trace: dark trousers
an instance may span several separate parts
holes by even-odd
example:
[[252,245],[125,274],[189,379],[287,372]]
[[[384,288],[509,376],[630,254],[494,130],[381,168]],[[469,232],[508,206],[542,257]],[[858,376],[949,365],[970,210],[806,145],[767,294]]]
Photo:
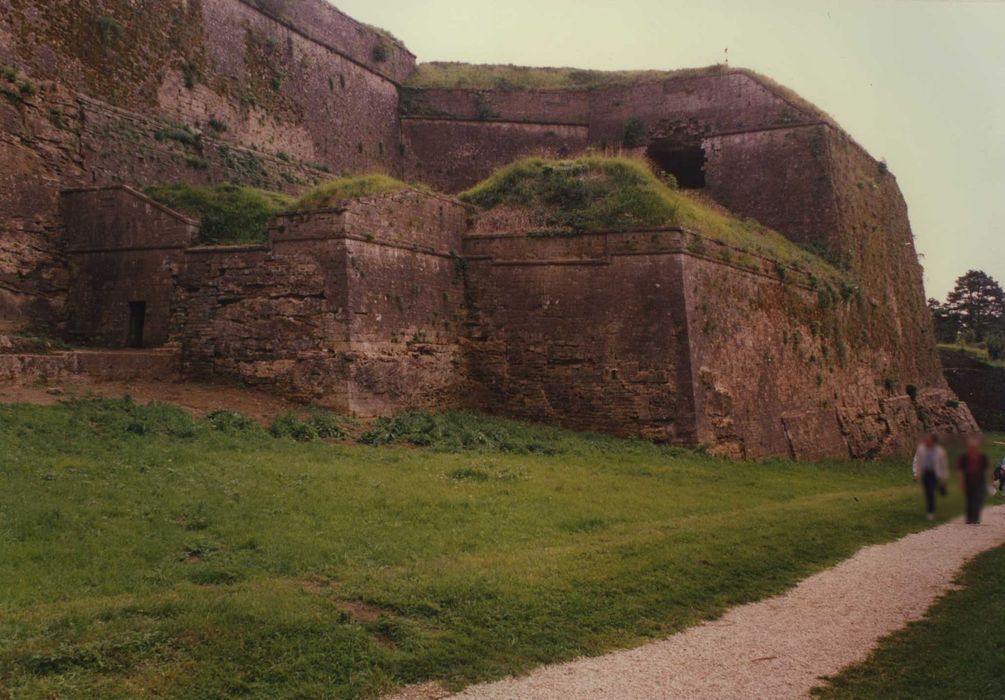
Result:
[[934,514],[936,505],[936,493],[939,487],[939,481],[936,475],[933,471],[927,471],[923,474],[922,481],[926,504],[927,513]]
[[981,513],[987,492],[987,485],[983,480],[977,481],[968,480],[965,486],[966,506],[966,515],[968,524],[979,524],[981,521]]

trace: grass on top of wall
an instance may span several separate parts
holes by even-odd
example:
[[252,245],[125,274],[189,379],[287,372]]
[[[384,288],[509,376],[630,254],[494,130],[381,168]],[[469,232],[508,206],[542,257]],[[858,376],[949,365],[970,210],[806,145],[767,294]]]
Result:
[[531,221],[545,230],[567,231],[628,230],[669,226],[699,233],[741,250],[803,270],[823,280],[836,280],[841,273],[823,259],[790,241],[780,234],[750,219],[738,219],[676,188],[672,179],[660,180],[645,160],[629,157],[588,156],[572,160],[554,160],[538,157],[520,160],[497,171],[487,179],[459,196],[462,201],[487,209],[504,206],[531,210]]
[[308,191],[298,199],[282,193],[232,184],[208,186],[182,183],[148,187],[145,191],[148,196],[170,208],[200,220],[199,242],[208,245],[237,245],[262,243],[268,240],[268,222],[271,217],[292,211],[308,211],[340,206],[351,199],[398,191],[412,187],[425,188],[421,186],[411,185],[382,174],[371,174],[361,176],[337,178],[323,183]]
[[[777,593],[866,545],[925,528],[920,489],[910,481],[909,461],[795,463],[779,459],[735,464],[686,450],[589,435],[469,414],[400,416],[369,427],[368,445],[314,438],[355,428],[326,414],[311,413],[306,435],[287,417],[268,431],[238,414],[222,410],[197,419],[172,406],[93,398],[49,406],[0,405],[0,514],[0,686],[13,697],[374,698],[400,684],[439,679],[451,687],[523,671],[537,665],[637,644],[717,616],[729,607]],[[959,493],[940,503],[940,519],[960,512]]]
[[300,197],[293,208],[298,211],[305,211],[337,207],[353,199],[400,191],[411,188],[427,189],[423,186],[412,185],[383,174],[369,174],[359,176],[345,177],[323,182]]
[[430,62],[419,64],[407,81],[409,87],[433,89],[491,89],[504,91],[509,90],[570,90],[633,84],[670,78],[719,74],[728,70],[726,66],[717,65],[701,68],[668,71],[658,70],[603,71],[564,67],[535,67],[511,65],[471,64],[455,62]]
[[991,359],[986,344],[943,343],[939,343],[938,348],[961,353],[975,360],[992,367],[1005,368],[1005,359]]
[[261,243],[267,240],[268,220],[273,216],[289,209],[294,202],[294,198],[281,193],[231,184],[204,186],[179,183],[175,184],[148,187],[145,191],[148,196],[164,205],[200,220],[199,242],[208,245],[235,245]]
[[832,117],[791,89],[764,75],[749,69],[717,64],[704,67],[669,70],[632,70],[608,71],[563,67],[535,67],[504,64],[472,64],[456,62],[431,62],[419,64],[406,81],[406,86],[419,89],[454,89],[510,91],[529,90],[586,90],[608,87],[628,86],[678,78],[688,78],[732,74],[743,74],[764,86],[768,90],[778,95],[808,116],[824,120],[837,126]]

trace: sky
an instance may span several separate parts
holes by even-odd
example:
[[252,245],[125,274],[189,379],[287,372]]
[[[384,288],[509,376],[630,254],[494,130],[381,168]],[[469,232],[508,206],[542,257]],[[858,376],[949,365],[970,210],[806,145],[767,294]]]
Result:
[[927,295],[943,299],[956,278],[970,269],[983,269],[1005,286],[1005,0],[568,0],[334,0],[335,5],[356,19],[385,28],[403,40],[420,61],[440,60],[601,69],[671,69],[723,63],[728,48],[729,64],[759,71],[790,87],[829,113],[875,157],[886,159],[907,199],[918,251],[925,269]]

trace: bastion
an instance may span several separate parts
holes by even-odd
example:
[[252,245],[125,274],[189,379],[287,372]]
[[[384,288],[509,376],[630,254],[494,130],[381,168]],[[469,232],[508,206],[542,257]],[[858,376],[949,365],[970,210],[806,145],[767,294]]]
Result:
[[[418,63],[390,33],[357,22],[323,0],[0,0],[0,334],[42,328],[78,346],[173,353],[182,378],[239,381],[362,417],[410,409],[469,408],[577,428],[698,447],[737,457],[871,456],[908,452],[921,430],[960,435],[978,429],[969,411],[949,390],[942,375],[906,207],[894,176],[819,109],[762,75],[724,66],[682,71],[626,73]],[[646,160],[681,198],[729,220],[741,239],[725,238],[699,224],[543,227],[534,219],[455,197],[526,155],[565,159],[609,151]],[[270,220],[267,240],[243,245],[207,245],[199,239],[200,222],[145,195],[144,188],[167,183],[233,183],[297,195],[331,178],[379,170],[416,186],[357,198],[334,207],[285,213]],[[811,261],[801,265],[746,243],[776,232]]]

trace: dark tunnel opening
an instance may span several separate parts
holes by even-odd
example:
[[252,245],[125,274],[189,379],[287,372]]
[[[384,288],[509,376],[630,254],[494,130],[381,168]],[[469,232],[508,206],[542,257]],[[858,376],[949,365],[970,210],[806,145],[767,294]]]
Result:
[[657,143],[649,147],[647,155],[659,169],[674,176],[682,189],[700,189],[706,186],[705,168],[706,158],[704,150],[700,146],[683,148],[678,145]]

